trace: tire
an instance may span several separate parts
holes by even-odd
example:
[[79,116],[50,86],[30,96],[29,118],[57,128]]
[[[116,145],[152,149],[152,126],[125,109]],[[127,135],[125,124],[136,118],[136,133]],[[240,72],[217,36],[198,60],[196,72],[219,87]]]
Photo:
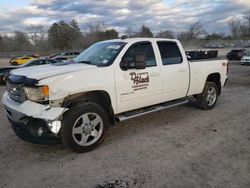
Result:
[[0,79],[0,85],[4,85],[5,83],[5,76],[1,76]]
[[87,152],[91,151],[97,148],[104,140],[108,132],[109,128],[109,122],[107,114],[102,107],[94,103],[87,102],[79,107],[74,107],[66,112],[63,118],[62,125],[61,136],[62,142],[66,147],[70,149],[74,152],[80,153]]
[[213,82],[206,81],[205,86],[202,93],[196,96],[196,100],[198,104],[199,107],[204,110],[208,110],[212,109],[215,105],[217,101],[218,97],[218,89],[217,85]]
[[12,65],[18,65],[17,61],[13,61],[15,62],[12,62]]

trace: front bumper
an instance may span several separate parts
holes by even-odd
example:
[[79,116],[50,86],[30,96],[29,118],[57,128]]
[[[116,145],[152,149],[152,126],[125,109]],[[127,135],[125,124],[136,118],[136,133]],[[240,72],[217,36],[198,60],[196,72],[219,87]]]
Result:
[[[60,137],[53,135],[48,128],[45,121],[39,120],[40,119],[29,118],[28,122],[27,124],[19,123],[14,121],[8,117],[8,119],[10,122],[13,130],[18,137],[23,140],[29,142],[36,144],[44,144],[48,145],[60,143]],[[39,130],[42,130],[42,132],[40,135]]]
[[9,120],[16,135],[23,140],[35,143],[44,144],[57,143],[59,138],[57,137],[59,130],[56,132],[51,132],[52,128],[51,123],[59,120],[62,115],[67,109],[60,107],[51,107],[48,105],[44,105],[40,104],[30,101],[26,101],[21,104],[16,102],[9,98],[7,91],[3,96],[2,101],[4,105]]
[[243,61],[245,60],[241,61],[241,65],[250,65],[250,61]]
[[13,121],[18,122],[23,122],[22,119],[26,116],[44,120],[47,121],[53,121],[58,119],[67,109],[62,107],[51,107],[48,105],[44,105],[33,102],[28,100],[21,104],[16,102],[9,98],[7,91],[3,96],[2,101],[4,105],[7,112],[8,117],[12,119]]

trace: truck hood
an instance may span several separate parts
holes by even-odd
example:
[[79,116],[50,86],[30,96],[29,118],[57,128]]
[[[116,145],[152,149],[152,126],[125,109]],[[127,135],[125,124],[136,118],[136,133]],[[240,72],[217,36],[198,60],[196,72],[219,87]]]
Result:
[[86,70],[89,69],[97,68],[96,66],[85,64],[72,63],[70,64],[50,65],[45,65],[30,67],[17,69],[11,71],[11,74],[16,75],[23,76],[34,79],[39,80],[50,77],[68,73]]

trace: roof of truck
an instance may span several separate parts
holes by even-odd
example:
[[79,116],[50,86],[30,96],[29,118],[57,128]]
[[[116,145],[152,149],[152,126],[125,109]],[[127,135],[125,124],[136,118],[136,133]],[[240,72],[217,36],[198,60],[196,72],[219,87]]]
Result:
[[[123,39],[116,39],[108,40],[106,41],[115,42],[130,42],[135,43],[133,42],[148,41],[152,42],[159,41],[168,41],[177,42],[179,41],[175,39],[159,38],[127,38]],[[104,40],[103,42],[105,42]]]

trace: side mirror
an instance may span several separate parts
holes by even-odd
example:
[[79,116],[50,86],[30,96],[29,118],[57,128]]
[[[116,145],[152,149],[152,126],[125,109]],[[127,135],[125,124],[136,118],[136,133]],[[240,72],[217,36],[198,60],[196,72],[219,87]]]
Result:
[[146,57],[145,53],[137,53],[135,56],[135,68],[138,69],[145,69],[146,67]]
[[186,55],[188,60],[192,60],[191,56],[187,55]]
[[120,63],[120,68],[125,71],[127,71],[129,67],[129,66],[128,62],[123,59]]

